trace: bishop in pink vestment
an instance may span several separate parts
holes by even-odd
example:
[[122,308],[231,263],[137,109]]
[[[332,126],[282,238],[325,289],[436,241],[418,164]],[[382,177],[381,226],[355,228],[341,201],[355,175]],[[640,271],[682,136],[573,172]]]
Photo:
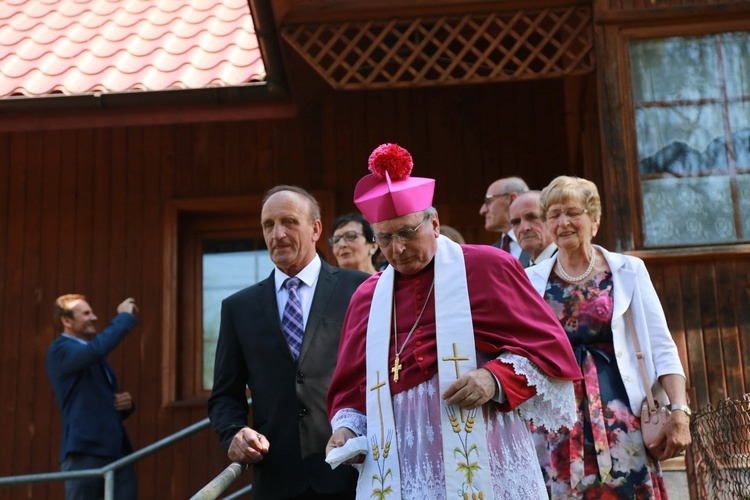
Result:
[[[375,175],[362,179],[355,192],[355,202],[373,224],[376,240],[394,270],[392,295],[395,308],[395,332],[391,324],[387,366],[391,368],[388,379],[392,401],[400,474],[401,498],[416,499],[466,498],[459,492],[446,490],[446,476],[456,472],[445,469],[441,427],[441,400],[465,410],[479,409],[484,416],[493,498],[546,498],[546,490],[527,423],[528,419],[560,426],[576,414],[571,381],[582,377],[570,345],[558,321],[530,284],[518,261],[495,247],[462,245],[469,307],[476,351],[477,369],[464,374],[446,390],[441,391],[438,378],[435,293],[451,295],[450,284],[433,291],[435,271],[434,257],[438,251],[439,219],[432,205],[432,190],[425,187],[429,180],[406,176],[396,180],[390,170],[379,178]],[[328,452],[356,436],[367,435],[366,373],[368,324],[371,316],[382,314],[371,308],[380,273],[365,281],[353,296],[343,326],[338,362],[328,393],[328,406],[334,432],[328,446]],[[399,163],[391,147],[387,164]]]
[[[494,247],[462,245],[466,261],[467,278],[478,358],[485,362],[482,367],[494,375],[504,396],[501,401],[491,400],[483,405],[489,428],[487,436],[492,455],[491,465],[497,498],[535,498],[546,493],[527,423],[515,410],[540,390],[555,391],[556,385],[544,383],[550,380],[578,380],[581,376],[571,349],[566,346],[559,323],[531,287],[518,260]],[[413,335],[400,356],[401,369],[398,382],[388,378],[393,397],[401,468],[403,498],[445,498],[442,476],[439,403],[434,299],[430,299]],[[366,434],[365,407],[365,343],[372,296],[380,274],[370,277],[353,295],[344,323],[337,366],[328,392],[328,406],[333,428],[347,427],[359,434]],[[398,340],[406,338],[427,298],[434,272],[432,264],[412,275],[395,273],[395,294]],[[395,350],[390,346],[388,366],[394,366]],[[546,398],[567,397],[559,394],[543,394]]]

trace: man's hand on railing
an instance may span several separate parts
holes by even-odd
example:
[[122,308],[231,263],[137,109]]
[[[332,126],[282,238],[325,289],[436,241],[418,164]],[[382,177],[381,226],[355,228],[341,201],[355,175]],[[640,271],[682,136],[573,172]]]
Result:
[[269,449],[269,443],[265,436],[246,426],[238,432],[234,437],[230,445],[228,452],[228,456],[230,460],[248,464],[253,464],[261,460]]

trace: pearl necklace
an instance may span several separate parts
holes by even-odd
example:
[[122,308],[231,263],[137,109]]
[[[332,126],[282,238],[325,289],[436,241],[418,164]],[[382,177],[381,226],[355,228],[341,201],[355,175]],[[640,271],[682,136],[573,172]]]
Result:
[[588,277],[594,268],[596,260],[596,255],[595,250],[592,246],[591,256],[590,259],[590,263],[588,267],[584,273],[578,276],[574,277],[567,274],[562,266],[560,257],[557,262],[557,271],[560,276],[565,280],[569,282],[579,282]]
[[399,381],[399,373],[402,368],[402,365],[400,361],[400,356],[419,323],[434,289],[435,282],[434,277],[426,299],[420,312],[402,345],[400,349],[397,350],[397,325],[396,312],[395,289],[393,295],[393,315],[394,337],[394,346],[395,358],[392,370],[394,383]]

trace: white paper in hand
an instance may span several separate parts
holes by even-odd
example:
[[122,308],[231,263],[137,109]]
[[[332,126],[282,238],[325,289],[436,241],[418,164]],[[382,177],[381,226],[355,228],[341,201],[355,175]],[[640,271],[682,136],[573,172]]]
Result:
[[331,450],[326,457],[326,462],[334,469],[342,463],[359,455],[366,455],[368,452],[368,445],[367,436],[361,436],[359,437],[350,439],[342,446]]

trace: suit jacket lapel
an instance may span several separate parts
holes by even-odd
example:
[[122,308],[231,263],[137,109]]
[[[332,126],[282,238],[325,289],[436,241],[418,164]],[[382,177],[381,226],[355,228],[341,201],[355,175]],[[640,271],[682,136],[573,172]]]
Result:
[[302,362],[321,322],[328,303],[334,290],[337,279],[338,270],[321,261],[321,268],[311,306],[305,329],[305,333],[299,356],[299,363]]
[[278,309],[277,296],[275,288],[274,271],[272,271],[269,277],[259,283],[260,289],[260,299],[265,318],[265,324],[269,325],[272,335],[276,336],[293,360],[293,356],[286,337],[281,325],[281,320],[279,316]]
[[525,268],[529,267],[530,263],[530,254],[524,251],[523,250],[519,256],[519,260],[522,266]]
[[100,365],[105,375],[105,377],[108,382],[114,393],[116,393],[118,389],[117,385],[117,381],[113,372],[109,364],[106,359],[101,361]]

